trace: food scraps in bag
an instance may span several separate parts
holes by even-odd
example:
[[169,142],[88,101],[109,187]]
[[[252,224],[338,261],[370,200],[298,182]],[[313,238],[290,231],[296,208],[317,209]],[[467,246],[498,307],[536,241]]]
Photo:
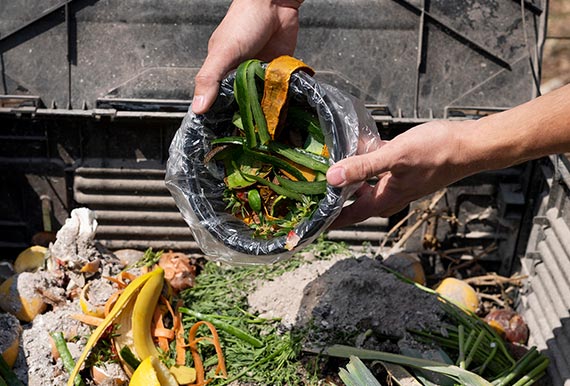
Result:
[[326,193],[326,172],[329,166],[329,154],[316,112],[306,101],[298,101],[288,97],[290,76],[296,71],[303,71],[313,76],[314,71],[302,62],[289,56],[282,56],[269,63],[265,69],[259,60],[249,60],[238,66],[234,83],[234,94],[239,110],[235,112],[232,122],[235,127],[234,135],[211,140],[212,149],[205,157],[205,162],[216,161],[223,163],[225,171],[225,184],[224,199],[227,211],[241,220],[254,230],[254,237],[268,238],[286,235],[303,220],[311,216]]

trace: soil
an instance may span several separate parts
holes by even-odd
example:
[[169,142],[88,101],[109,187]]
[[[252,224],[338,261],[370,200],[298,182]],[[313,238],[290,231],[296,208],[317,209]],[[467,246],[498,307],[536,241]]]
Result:
[[0,314],[0,326],[3,326],[0,330],[0,353],[4,352],[18,338],[21,330],[20,323],[17,318],[12,315],[7,313],[2,313],[4,314]]
[[80,312],[79,303],[75,302],[66,304],[44,314],[38,315],[33,322],[23,326],[20,352],[14,368],[15,373],[24,384],[42,386],[66,384],[68,376],[60,359],[54,360],[52,353],[52,346],[50,333],[62,332],[68,341],[68,347],[72,356],[76,361],[80,355],[87,339],[91,332],[89,327],[73,319],[70,315]]
[[328,260],[320,260],[306,263],[294,271],[286,272],[282,275],[274,280],[262,282],[257,282],[253,285],[257,289],[248,296],[248,302],[252,311],[258,312],[262,318],[281,318],[281,322],[285,328],[289,329],[294,326],[300,309],[303,298],[303,292],[306,286],[329,269],[338,261],[348,258],[350,256],[344,255],[338,255]]
[[443,312],[434,297],[417,288],[398,279],[384,270],[380,261],[364,256],[357,258],[345,256],[326,261],[318,261],[304,265],[269,282],[259,284],[257,288],[248,298],[251,309],[267,317],[281,317],[284,327],[303,328],[311,324],[318,327],[319,333],[310,335],[307,345],[316,345],[336,343],[353,344],[365,348],[397,352],[400,345],[409,340],[408,329],[439,329]]
[[545,93],[570,82],[570,0],[554,0],[549,2],[549,11],[547,37],[545,44],[542,65],[542,92]]

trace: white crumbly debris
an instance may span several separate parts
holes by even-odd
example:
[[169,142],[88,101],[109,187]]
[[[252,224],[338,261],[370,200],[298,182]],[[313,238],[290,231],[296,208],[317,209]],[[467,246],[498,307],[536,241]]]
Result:
[[97,222],[94,212],[87,208],[78,208],[73,210],[63,226],[57,233],[55,243],[50,247],[51,263],[58,265],[64,265],[69,269],[74,270],[79,269],[89,262],[98,258],[99,254],[94,245],[94,239],[97,227]]

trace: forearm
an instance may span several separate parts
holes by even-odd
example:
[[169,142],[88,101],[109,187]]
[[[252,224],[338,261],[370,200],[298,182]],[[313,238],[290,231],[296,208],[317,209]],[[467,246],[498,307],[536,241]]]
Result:
[[468,133],[465,137],[465,142],[461,147],[466,150],[466,162],[471,163],[474,171],[499,169],[551,154],[570,152],[570,85],[561,88],[512,109],[483,118],[475,122],[472,126],[467,128]]

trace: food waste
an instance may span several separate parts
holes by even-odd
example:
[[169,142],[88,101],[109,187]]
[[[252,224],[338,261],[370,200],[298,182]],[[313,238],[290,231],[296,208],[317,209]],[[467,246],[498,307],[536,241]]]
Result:
[[[212,148],[205,156],[205,163],[214,162],[222,164],[225,171],[225,184],[224,199],[227,211],[241,220],[254,230],[254,237],[265,239],[289,234],[303,220],[311,217],[321,199],[325,196],[327,187],[325,174],[329,166],[329,152],[316,113],[307,102],[294,100],[288,96],[291,74],[301,71],[313,76],[314,71],[304,63],[290,56],[281,56],[264,66],[259,60],[247,60],[237,68],[234,84],[234,93],[237,106],[233,119],[234,131],[233,135],[217,138],[211,141]],[[286,245],[290,250],[296,245]]]
[[[207,321],[199,320],[191,325],[183,323],[178,294],[193,285],[197,269],[188,256],[181,253],[125,250],[112,252],[105,250],[93,240],[97,224],[93,212],[85,208],[75,210],[57,235],[56,241],[48,247],[33,246],[20,253],[13,265],[14,273],[0,284],[0,308],[6,313],[0,314],[3,330],[1,336],[0,379],[10,385],[32,384],[37,385],[61,384],[76,385],[90,384],[171,385],[204,385],[213,377],[227,377],[225,362],[216,327]],[[216,358],[202,358],[207,346],[212,346]],[[19,355],[19,346],[24,346],[24,355]],[[27,342],[21,342],[24,333]]]

